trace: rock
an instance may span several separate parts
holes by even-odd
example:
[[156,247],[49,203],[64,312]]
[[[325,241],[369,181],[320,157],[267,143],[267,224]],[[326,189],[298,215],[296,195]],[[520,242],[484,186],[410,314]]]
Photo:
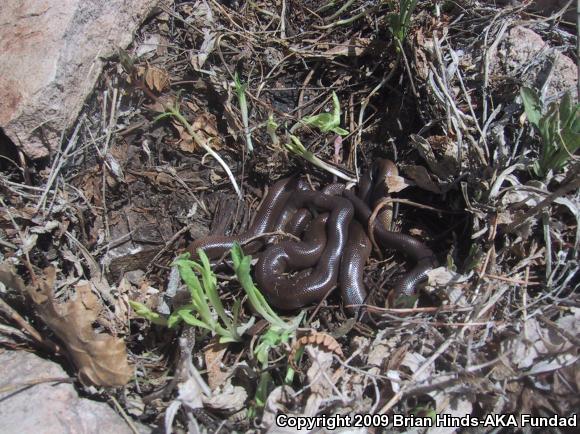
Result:
[[159,0],[64,0],[56,2],[52,0],[2,0],[0,11],[0,124],[6,135],[32,159],[45,157],[57,149],[62,132],[72,125],[101,72],[103,64],[101,59],[113,55],[119,47],[125,48],[132,40],[133,33]]
[[[80,398],[71,383],[42,382],[43,379],[66,379],[69,375],[57,364],[24,351],[6,351],[0,354],[0,365],[2,369],[0,377],[0,433],[36,434],[57,434],[68,432],[88,434],[93,433],[104,433],[131,434],[132,431],[124,419],[105,403]],[[140,433],[149,433],[150,429],[134,422]]]
[[[526,0],[528,3],[527,11],[535,13],[548,17],[560,12],[569,2],[569,0],[531,0],[533,1]],[[524,4],[522,0],[486,0],[486,3],[496,6],[503,6],[520,7]],[[576,3],[572,1],[563,15],[563,19],[573,24],[576,20]]]
[[516,26],[509,31],[500,44],[497,52],[498,56],[492,56],[492,70],[500,76],[506,75],[520,79],[522,83],[540,89],[549,78],[549,82],[546,91],[546,97],[552,97],[570,91],[573,97],[577,99],[578,79],[578,69],[573,60],[552,48],[544,41],[540,35],[529,29],[521,26]]

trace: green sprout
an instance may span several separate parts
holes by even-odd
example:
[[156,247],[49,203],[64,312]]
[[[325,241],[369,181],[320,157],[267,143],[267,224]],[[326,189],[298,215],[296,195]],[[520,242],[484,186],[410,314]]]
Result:
[[128,300],[131,307],[135,312],[139,316],[157,325],[168,326],[168,320],[160,314],[152,311],[146,306],[139,302]]
[[289,150],[297,155],[302,157],[311,163],[322,169],[327,171],[335,175],[340,178],[345,180],[349,182],[356,182],[356,180],[344,174],[333,166],[325,162],[319,158],[313,153],[305,148],[305,147],[297,137],[293,135],[289,135],[292,143],[285,143],[285,147]]
[[520,92],[524,105],[526,117],[539,132],[542,139],[542,146],[539,158],[532,167],[537,176],[544,177],[550,172],[557,172],[564,168],[568,161],[580,147],[580,129],[579,104],[574,104],[571,99],[570,93],[566,93],[560,102],[554,102],[545,107],[537,93],[531,88],[523,87]]
[[340,127],[340,104],[337,96],[335,92],[332,93],[333,110],[332,113],[323,113],[316,115],[305,117],[290,129],[290,137],[291,143],[285,143],[284,145],[288,150],[305,159],[318,167],[331,173],[336,176],[349,182],[356,182],[356,180],[344,174],[336,168],[320,159],[310,151],[306,149],[298,137],[292,134],[296,130],[301,126],[306,125],[319,129],[322,133],[333,132],[339,136],[349,135],[348,131]]
[[393,13],[389,15],[389,26],[392,33],[398,44],[399,48],[401,48],[409,30],[412,15],[417,4],[417,0],[399,0],[399,9],[398,13]]
[[179,109],[179,102],[178,100],[172,105],[168,105],[164,107],[165,111],[155,118],[154,122],[167,117],[173,117],[186,129],[188,133],[193,139],[199,145],[218,161],[219,164],[224,168],[238,196],[241,200],[242,196],[241,191],[233,174],[229,167],[216,151],[214,151],[209,145],[193,128],[181,113]]
[[341,136],[345,136],[349,134],[348,131],[340,127],[340,113],[341,113],[339,100],[335,92],[333,92],[332,97],[333,109],[332,113],[319,113],[321,114],[306,117],[301,120],[303,124],[317,128],[323,133],[332,132]]
[[278,147],[280,140],[277,134],[276,135],[276,131],[279,125],[275,121],[272,113],[270,113],[267,121],[266,122],[266,126],[267,132],[271,139],[273,144]]
[[237,342],[241,341],[243,333],[254,324],[255,318],[253,317],[246,323],[240,325],[239,316],[241,302],[235,302],[231,319],[226,312],[217,291],[217,279],[210,266],[209,260],[203,250],[199,249],[198,254],[201,264],[189,259],[189,254],[187,253],[177,258],[173,263],[178,269],[181,277],[190,291],[191,303],[180,307],[176,310],[166,319],[151,311],[145,306],[136,302],[129,302],[137,314],[151,321],[156,324],[163,325],[173,328],[183,321],[187,324],[207,330],[219,336],[219,343]]
[[246,141],[247,150],[248,154],[253,152],[253,145],[250,131],[249,127],[248,110],[246,94],[247,83],[242,83],[239,78],[237,71],[234,75],[234,89],[238,98],[244,129],[244,133]]
[[238,242],[234,244],[231,250],[231,255],[235,272],[240,283],[248,296],[248,299],[253,309],[262,317],[268,321],[271,326],[281,330],[288,330],[295,331],[302,319],[302,314],[297,316],[294,320],[289,323],[285,321],[276,314],[269,305],[263,295],[255,285],[251,277],[250,272],[251,261],[252,257],[249,255],[245,256]]
[[[268,389],[272,381],[270,374],[266,369],[270,358],[270,354],[273,350],[282,345],[287,345],[304,317],[305,311],[303,311],[291,321],[287,322],[281,319],[271,308],[261,293],[254,284],[250,274],[251,256],[245,256],[240,246],[236,243],[232,248],[231,253],[235,271],[238,279],[245,291],[252,307],[255,311],[268,321],[270,325],[268,329],[260,338],[253,352],[256,358],[264,370],[260,376],[259,385],[254,399],[256,408],[251,410],[254,412],[258,409],[264,407]],[[289,382],[293,378],[294,370],[288,365],[286,376],[286,382]]]
[[[167,318],[151,310],[141,303],[130,301],[130,305],[138,315],[156,324],[173,328],[182,322],[211,332],[219,336],[219,343],[238,342],[242,340],[241,336],[254,324],[254,316],[245,324],[239,325],[241,302],[236,300],[231,317],[226,313],[217,291],[217,279],[211,268],[209,260],[203,250],[198,249],[199,263],[189,259],[188,253],[177,258],[173,264],[178,267],[181,277],[190,291],[191,303],[180,307]],[[235,243],[231,250],[233,266],[238,280],[246,293],[252,309],[269,323],[268,329],[260,338],[253,352],[254,356],[263,368],[255,398],[255,407],[252,412],[264,407],[269,387],[273,380],[267,370],[271,352],[282,345],[288,345],[304,317],[305,311],[303,311],[289,322],[285,321],[274,312],[254,283],[250,275],[251,257],[244,254],[239,244]],[[286,383],[291,382],[295,372],[289,365],[285,378]]]

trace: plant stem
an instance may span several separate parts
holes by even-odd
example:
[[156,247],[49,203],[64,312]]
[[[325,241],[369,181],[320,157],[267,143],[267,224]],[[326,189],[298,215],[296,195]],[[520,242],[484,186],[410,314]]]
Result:
[[183,116],[176,108],[171,108],[171,115],[175,117],[186,129],[198,145],[204,148],[209,154],[213,156],[224,169],[226,172],[240,200],[242,199],[241,191],[233,174],[229,167],[225,162],[204,140],[200,135],[195,132],[187,120]]

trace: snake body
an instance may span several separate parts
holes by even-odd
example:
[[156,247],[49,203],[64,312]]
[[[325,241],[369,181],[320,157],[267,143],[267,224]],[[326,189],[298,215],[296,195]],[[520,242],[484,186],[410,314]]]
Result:
[[[295,309],[321,300],[338,285],[344,303],[349,313],[356,314],[358,309],[351,306],[364,304],[368,295],[363,280],[364,266],[370,255],[371,245],[365,229],[372,214],[369,206],[386,195],[385,178],[397,173],[393,162],[381,159],[361,178],[358,194],[348,190],[341,184],[331,184],[321,191],[308,190],[305,184],[294,178],[283,179],[273,185],[260,205],[252,223],[246,232],[232,236],[210,235],[195,241],[187,248],[195,258],[198,247],[203,249],[210,259],[216,259],[222,256],[237,242],[241,244],[246,254],[254,253],[262,248],[264,241],[254,239],[260,235],[275,230],[282,230],[303,238],[299,241],[289,240],[267,245],[254,270],[256,282],[270,303],[280,309]],[[374,236],[382,248],[400,251],[415,262],[415,267],[394,285],[394,297],[401,295],[415,295],[419,284],[426,279],[427,273],[436,263],[434,254],[427,246],[412,236],[388,230],[390,223],[390,212],[383,210],[378,216],[378,223],[373,226]]]

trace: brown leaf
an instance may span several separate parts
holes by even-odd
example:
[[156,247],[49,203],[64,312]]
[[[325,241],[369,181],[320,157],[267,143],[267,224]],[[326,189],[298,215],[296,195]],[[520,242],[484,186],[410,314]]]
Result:
[[405,173],[421,188],[425,190],[438,194],[442,193],[439,187],[431,178],[429,173],[425,167],[421,166],[410,165],[410,166],[405,167]]
[[178,121],[172,121],[173,126],[175,127],[178,132],[180,139],[178,143],[179,149],[185,152],[192,153],[196,150],[198,146],[191,135],[187,132],[186,128],[182,126]]
[[358,57],[362,55],[370,44],[370,39],[366,38],[355,38],[340,44],[340,43],[331,48],[324,52],[324,56],[331,58],[338,56]]
[[[214,115],[207,113],[201,113],[195,117],[191,125],[192,129],[196,133],[207,143],[214,149],[219,149],[224,145],[220,134],[217,128],[217,122]],[[172,123],[180,135],[179,147],[182,151],[192,153],[197,149],[198,145],[183,125],[175,121]]]
[[219,386],[224,384],[227,378],[231,373],[229,370],[225,371],[221,369],[222,361],[227,349],[227,345],[213,342],[204,349],[204,355],[206,367],[208,374],[208,384],[211,390],[216,390]]
[[289,359],[292,366],[295,362],[295,357],[298,350],[303,347],[310,345],[318,348],[323,351],[335,354],[342,358],[344,356],[340,345],[335,338],[325,333],[314,332],[301,337],[296,340],[292,346]]
[[163,91],[167,87],[169,86],[170,81],[169,74],[165,70],[158,67],[152,66],[148,66],[144,73],[144,78],[145,82],[150,89],[159,92]]
[[53,292],[56,271],[52,266],[44,270],[46,278],[38,283],[38,287],[28,286],[27,290],[41,318],[64,343],[72,359],[79,371],[79,379],[85,384],[108,387],[125,385],[130,379],[133,371],[128,364],[126,348],[124,340],[109,335],[95,333],[92,324],[96,319],[102,306],[93,293],[89,282],[85,281],[78,283],[76,287],[76,298],[70,300],[65,303],[56,303]]

